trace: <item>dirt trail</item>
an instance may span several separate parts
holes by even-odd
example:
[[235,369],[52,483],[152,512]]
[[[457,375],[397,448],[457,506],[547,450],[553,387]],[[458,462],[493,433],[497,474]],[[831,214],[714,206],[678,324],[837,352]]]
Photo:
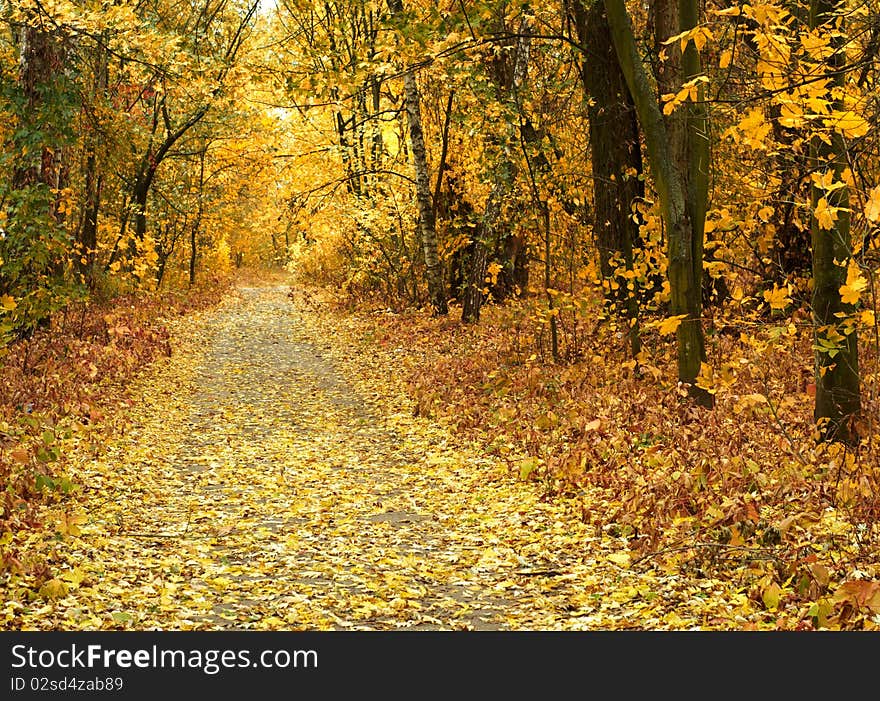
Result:
[[85,501],[88,521],[70,559],[70,594],[35,612],[35,622],[61,619],[66,628],[94,628],[491,629],[523,626],[553,627],[555,612],[521,590],[515,575],[547,560],[536,537],[511,546],[495,533],[522,528],[521,496],[486,483],[487,465],[478,455],[463,455],[445,444],[445,434],[412,418],[409,406],[392,415],[356,391],[331,358],[340,341],[321,337],[320,316],[292,303],[286,286],[240,288],[236,296],[202,317],[186,319],[176,332],[189,340],[134,387],[133,427],[98,459],[83,462],[79,479],[88,489]]
[[699,625],[712,614],[733,617],[729,602],[708,606],[725,584],[707,579],[688,589],[645,568],[630,568],[624,542],[596,532],[559,500],[542,501],[539,489],[514,479],[479,450],[458,444],[442,426],[413,416],[411,403],[391,377],[381,377],[380,360],[353,356],[361,346],[354,339],[334,336],[320,311],[290,297],[287,285],[242,287],[215,309],[174,322],[175,351],[130,388],[133,405],[130,428],[96,458],[85,451],[74,465],[74,480],[83,486],[81,534],[64,539],[55,567],[69,591],[18,613],[26,628],[97,629],[269,629],[296,630],[681,628]]
[[287,288],[241,288],[242,303],[214,319],[212,344],[199,369],[184,433],[171,458],[187,475],[196,475],[191,493],[201,512],[210,511],[214,517],[199,528],[223,533],[209,543],[211,556],[228,569],[226,591],[206,619],[225,627],[276,616],[291,624],[333,623],[333,627],[357,626],[359,621],[378,626],[433,626],[498,627],[498,605],[510,604],[485,590],[430,575],[445,563],[460,562],[463,553],[449,541],[444,504],[426,503],[424,494],[443,491],[442,478],[421,467],[422,456],[348,384],[327,356],[328,344],[317,339],[287,298]]

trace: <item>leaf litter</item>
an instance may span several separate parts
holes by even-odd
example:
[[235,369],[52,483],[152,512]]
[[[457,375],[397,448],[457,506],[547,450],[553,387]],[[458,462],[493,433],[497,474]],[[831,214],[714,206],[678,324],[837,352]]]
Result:
[[[456,431],[443,419],[421,415],[404,381],[408,356],[363,340],[368,329],[353,322],[342,323],[284,285],[241,287],[213,310],[171,322],[175,351],[132,384],[129,425],[104,452],[71,456],[70,475],[83,487],[52,535],[35,533],[55,575],[34,588],[21,581],[2,605],[5,627],[21,629],[108,629],[451,630],[728,629],[777,627],[782,587],[770,581],[758,598],[721,576],[687,577],[676,567],[644,566],[629,548],[629,539],[583,518],[583,504],[608,498],[598,487],[583,485],[576,498],[560,495],[550,500],[538,484],[513,473],[478,440]],[[877,592],[860,590],[844,601],[873,602]]]

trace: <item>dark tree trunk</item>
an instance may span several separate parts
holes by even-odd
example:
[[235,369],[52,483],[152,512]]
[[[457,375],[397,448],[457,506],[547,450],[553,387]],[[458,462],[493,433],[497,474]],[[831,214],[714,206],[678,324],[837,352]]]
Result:
[[[813,185],[811,203],[814,211],[822,197],[829,207],[838,207],[837,218],[829,228],[821,224],[814,214],[811,224],[813,285],[812,308],[817,342],[815,346],[816,388],[814,418],[824,439],[852,443],[858,443],[858,436],[852,431],[851,422],[861,411],[858,333],[855,327],[847,329],[841,320],[855,313],[853,306],[842,301],[840,289],[846,282],[848,268],[852,260],[849,187],[845,185],[827,192]],[[834,130],[825,142],[821,135],[814,135],[810,148],[810,165],[813,172],[831,171],[836,181],[842,182],[848,164],[846,145],[841,134]],[[837,51],[826,59],[826,68],[830,75],[831,88],[843,91],[845,83],[844,72],[840,69],[845,62],[844,39],[837,37],[831,41]],[[810,28],[821,28],[834,19],[835,4],[829,0],[811,0]],[[833,105],[834,109],[845,110],[841,97]]]
[[[677,329],[678,375],[680,381],[688,385],[690,394],[697,404],[709,407],[713,405],[713,396],[695,385],[706,356],[701,316],[702,254],[708,171],[705,112],[696,105],[687,107],[673,119],[665,119],[660,110],[659,97],[647,76],[624,0],[604,0],[614,46],[636,108],[645,138],[650,163],[668,236],[668,277],[670,285],[672,314],[683,318]],[[696,0],[681,0],[679,27],[690,28],[696,15]],[[687,52],[680,71],[686,76],[693,76],[695,57]],[[666,80],[672,81],[671,67],[666,67],[658,83],[661,94]],[[671,11],[669,0],[658,9]],[[680,78],[670,84],[677,85]]]
[[95,106],[105,96],[108,84],[108,56],[105,48],[100,46],[95,49],[92,80],[91,105],[84,104],[83,110],[85,135],[84,140],[85,157],[84,172],[84,202],[77,237],[80,251],[77,266],[81,276],[91,288],[94,283],[94,268],[97,243],[97,232],[103,181],[97,152],[100,135],[98,121],[93,112]]
[[608,301],[626,313],[630,327],[630,346],[634,357],[642,350],[637,325],[639,290],[627,286],[636,283],[617,275],[620,262],[630,272],[633,268],[633,250],[640,240],[639,224],[634,215],[634,204],[644,196],[643,168],[638,123],[635,108],[615,51],[604,5],[596,1],[586,10],[581,0],[575,0],[572,4],[579,41],[587,56],[581,71],[585,93],[591,98],[589,108],[591,159],[594,194],[594,235],[599,254],[600,271],[607,285],[606,294]]

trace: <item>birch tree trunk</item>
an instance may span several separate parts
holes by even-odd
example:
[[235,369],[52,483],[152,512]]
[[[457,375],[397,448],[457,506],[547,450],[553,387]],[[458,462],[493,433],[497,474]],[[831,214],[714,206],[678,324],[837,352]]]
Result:
[[[444,315],[448,313],[448,304],[442,267],[439,257],[435,217],[420,109],[420,98],[415,73],[409,69],[404,75],[404,99],[408,120],[408,130],[410,149],[412,155],[416,178],[416,193],[419,212],[419,230],[426,269],[426,275],[430,302],[435,315]],[[393,15],[400,16],[404,10],[402,0],[387,0],[388,6]]]

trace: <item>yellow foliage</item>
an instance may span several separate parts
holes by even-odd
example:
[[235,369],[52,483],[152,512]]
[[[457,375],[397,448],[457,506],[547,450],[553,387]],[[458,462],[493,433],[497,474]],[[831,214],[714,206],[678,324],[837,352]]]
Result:
[[868,195],[868,200],[865,206],[865,215],[868,220],[872,222],[876,222],[880,221],[880,184],[871,190]]
[[862,275],[861,270],[858,264],[855,260],[851,260],[847,272],[847,278],[846,282],[840,289],[841,300],[844,304],[851,305],[858,304],[860,297],[860,293],[867,288],[868,283]]
[[674,316],[668,317],[657,324],[657,329],[660,334],[667,335],[675,333],[683,320],[687,317],[687,313]]
[[763,297],[773,310],[783,310],[791,303],[790,292],[788,288],[775,285],[772,290],[765,290],[763,293]]
[[839,208],[831,206],[825,197],[821,197],[818,201],[814,210],[814,215],[818,223],[819,227],[825,230],[830,230],[834,228],[834,223],[838,218],[838,214]]

